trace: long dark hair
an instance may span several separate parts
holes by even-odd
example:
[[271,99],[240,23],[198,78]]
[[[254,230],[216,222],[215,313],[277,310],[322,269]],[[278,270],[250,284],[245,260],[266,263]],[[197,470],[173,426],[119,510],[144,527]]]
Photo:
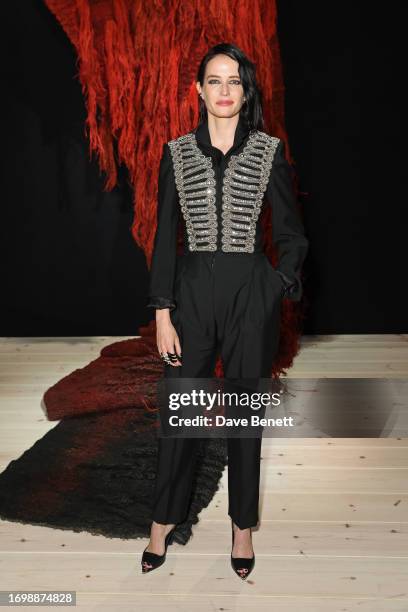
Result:
[[[233,44],[227,43],[220,43],[210,48],[202,60],[197,73],[197,79],[203,87],[206,64],[215,56],[223,53],[239,63],[238,69],[240,78],[244,89],[244,95],[246,99],[240,111],[240,115],[244,116],[250,129],[264,130],[264,123],[262,109],[262,94],[256,80],[256,66],[249,59],[240,48]],[[207,118],[207,109],[204,101],[199,95],[199,120],[201,122]]]

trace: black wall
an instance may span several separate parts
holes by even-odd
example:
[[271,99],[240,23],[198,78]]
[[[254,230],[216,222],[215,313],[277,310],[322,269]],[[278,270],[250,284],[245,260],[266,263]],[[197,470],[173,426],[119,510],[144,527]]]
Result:
[[[305,226],[312,245],[305,266],[305,291],[308,302],[304,333],[407,333],[405,265],[407,219],[404,187],[405,143],[400,135],[402,106],[399,102],[399,87],[403,80],[399,67],[399,15],[363,15],[363,6],[282,0],[278,3],[280,36],[286,88],[287,129],[300,180]],[[133,216],[132,199],[125,169],[121,167],[119,185],[110,193],[105,192],[96,160],[90,160],[84,130],[85,109],[77,72],[75,52],[59,25],[40,1],[30,0],[7,5],[2,22],[3,134],[1,256],[1,336],[134,335],[154,314],[145,307],[148,277],[144,254],[134,243],[130,231]]]
[[302,2],[294,0],[281,0],[278,4],[280,37],[285,79],[287,128],[303,191],[310,195],[303,199],[305,226],[312,245],[305,264],[309,305],[305,333],[399,333],[408,331],[407,317],[406,248],[408,232],[405,180],[406,174],[406,146],[401,134],[403,109],[402,90],[405,86],[404,16],[395,2],[383,6],[361,2]]

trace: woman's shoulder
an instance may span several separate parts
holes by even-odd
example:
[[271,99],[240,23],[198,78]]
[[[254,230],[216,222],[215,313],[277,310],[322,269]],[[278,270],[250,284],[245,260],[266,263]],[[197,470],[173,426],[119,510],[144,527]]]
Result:
[[255,137],[262,141],[264,141],[274,145],[275,147],[278,146],[281,141],[282,140],[278,137],[274,135],[269,134],[261,130],[257,129],[256,129],[252,131],[252,132],[254,136]]
[[177,144],[182,144],[183,142],[191,140],[194,136],[195,130],[192,130],[188,132],[170,140],[165,144],[171,148],[171,147]]

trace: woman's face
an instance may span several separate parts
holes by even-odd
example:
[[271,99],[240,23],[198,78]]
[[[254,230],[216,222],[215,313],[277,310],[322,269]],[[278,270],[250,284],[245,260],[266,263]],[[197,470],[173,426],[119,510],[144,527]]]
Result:
[[238,113],[244,103],[244,92],[238,70],[239,66],[238,62],[228,56],[223,54],[216,55],[207,63],[204,78],[203,87],[198,80],[196,83],[197,91],[201,94],[208,112],[217,117],[231,117]]

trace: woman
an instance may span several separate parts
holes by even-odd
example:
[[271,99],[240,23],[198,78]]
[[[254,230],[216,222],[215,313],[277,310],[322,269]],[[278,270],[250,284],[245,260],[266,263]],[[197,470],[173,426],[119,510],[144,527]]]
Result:
[[[247,378],[270,377],[272,362],[278,348],[281,300],[284,296],[298,302],[302,293],[300,271],[309,246],[297,209],[283,141],[262,131],[263,124],[260,92],[256,82],[254,66],[238,47],[224,43],[215,46],[205,55],[199,67],[196,84],[200,106],[200,123],[195,130],[164,144],[159,175],[157,228],[151,267],[149,306],[156,308],[157,348],[165,363],[165,376],[212,377],[217,357],[221,354],[225,378]],[[150,542],[143,553],[142,571],[150,571],[163,563],[176,526],[186,519],[193,475],[197,438],[159,438],[157,473]],[[255,559],[251,528],[258,523],[259,485],[261,438],[232,438],[228,439],[228,461],[229,515],[232,520],[232,540],[231,563],[238,576],[245,579],[253,568]],[[263,251],[260,217],[265,195],[272,208],[273,241],[279,252],[279,266],[274,270]],[[184,254],[178,258],[176,253],[178,220],[183,219]]]

